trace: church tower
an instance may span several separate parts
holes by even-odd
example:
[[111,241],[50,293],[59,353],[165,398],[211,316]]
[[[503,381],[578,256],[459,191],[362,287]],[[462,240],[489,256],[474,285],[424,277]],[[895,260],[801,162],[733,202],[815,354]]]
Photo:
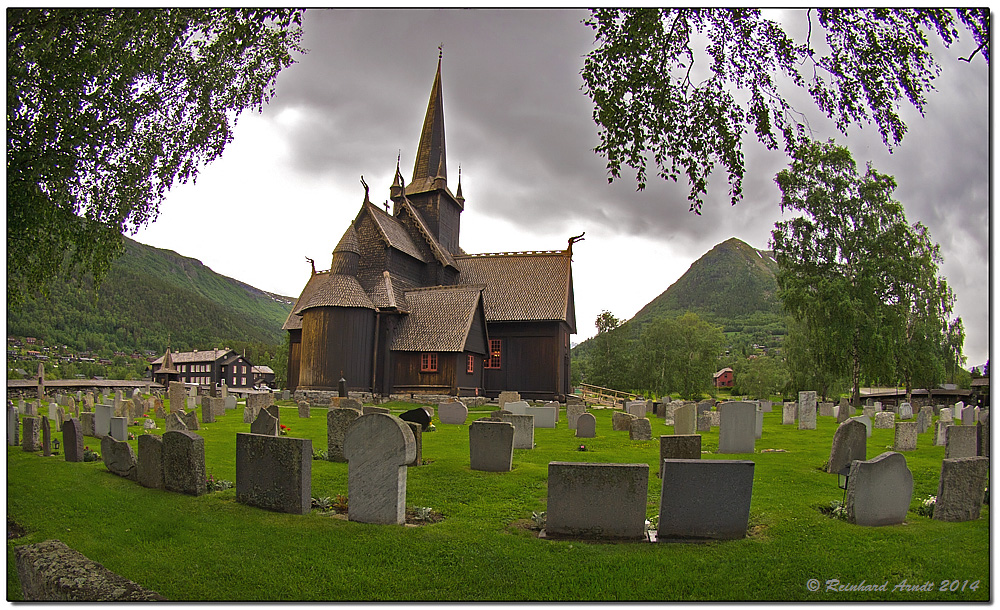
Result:
[[403,193],[412,206],[419,211],[428,228],[444,249],[453,255],[459,254],[460,216],[464,208],[464,199],[461,195],[461,186],[459,181],[457,196],[451,192],[447,184],[447,169],[441,75],[441,54],[439,60],[421,133],[411,181],[404,187],[398,173],[389,192],[395,205],[394,216],[398,216],[399,208],[403,198]]

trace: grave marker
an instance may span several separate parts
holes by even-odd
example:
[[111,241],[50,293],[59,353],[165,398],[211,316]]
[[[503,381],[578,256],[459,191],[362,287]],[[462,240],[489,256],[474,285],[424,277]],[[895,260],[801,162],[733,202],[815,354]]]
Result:
[[9,446],[19,446],[20,429],[19,414],[17,409],[9,406],[7,410],[8,419],[7,420],[7,441]]
[[106,405],[95,405],[95,427],[94,431],[96,436],[100,438],[110,434],[110,422],[113,415],[113,407]]
[[726,454],[733,453],[753,453],[755,442],[756,412],[756,405],[749,402],[727,402],[719,405],[720,421],[718,453]]
[[165,417],[165,431],[187,430],[187,426],[185,422],[181,417],[179,412],[172,411]]
[[576,438],[594,438],[596,435],[596,418],[592,413],[586,412],[578,416],[576,427]]
[[36,452],[40,450],[41,417],[33,416],[26,416],[22,418],[22,450],[26,452]]
[[521,400],[520,396],[518,392],[504,391],[500,393],[498,399],[499,409],[504,409],[506,404],[512,402],[517,402]]
[[139,484],[147,488],[164,489],[163,441],[162,437],[149,434],[139,435],[138,444],[137,479]]
[[343,449],[345,436],[348,429],[353,422],[362,415],[360,409],[346,408],[330,408],[327,413],[328,460],[336,462],[346,462],[347,460],[344,456]]
[[311,415],[309,402],[305,401],[300,401],[297,406],[298,408],[298,414],[299,418],[310,418]]
[[[648,488],[648,464],[630,464],[550,462],[548,468],[546,535],[586,538],[635,540],[642,539],[645,534],[646,493]],[[644,417],[637,421],[650,421]]]
[[[662,465],[664,459],[701,459],[701,435],[695,434],[691,435],[661,435],[660,438],[659,464]],[[663,476],[661,472],[658,468],[657,477]]]
[[893,429],[895,422],[895,414],[888,411],[879,411],[875,413],[874,428],[877,429]]
[[[308,514],[311,509],[311,481],[312,441],[308,439],[237,433],[236,438],[236,499],[240,503],[272,511],[295,514]],[[350,504],[356,500],[351,493]]]
[[894,450],[898,452],[916,450],[917,438],[917,422],[900,422],[895,422]]
[[629,431],[629,436],[631,441],[647,441],[652,440],[651,422],[648,418],[642,417],[644,418],[636,418],[631,421]]
[[664,459],[661,464],[662,480],[657,538],[658,543],[680,540],[737,539],[745,537],[748,523],[753,483],[754,462],[738,460]]
[[204,447],[204,438],[188,430],[173,430],[165,432],[163,436],[163,450],[164,488],[169,491],[173,491],[198,496],[207,493],[206,471]]
[[[524,414],[534,416],[534,426],[540,428],[556,428],[558,419],[558,408],[549,406],[535,407],[530,406],[524,409]],[[645,406],[643,403],[643,410],[645,410]]]
[[63,448],[65,461],[72,462],[82,462],[84,452],[83,433],[81,424],[79,420],[75,418],[71,418],[62,424],[63,442]]
[[135,454],[131,446],[128,442],[116,440],[110,436],[103,436],[101,440],[101,455],[103,462],[109,471],[124,478],[135,481],[137,477],[137,463]]
[[955,522],[979,519],[984,497],[984,491],[988,483],[989,458],[980,456],[958,458],[947,458],[943,460],[937,495],[932,517],[937,520]]
[[853,460],[866,460],[867,427],[863,423],[855,419],[849,419],[838,426],[833,438],[830,456],[826,469],[826,473],[838,474],[842,472],[847,475]]
[[95,421],[94,423],[95,413],[91,412],[83,412],[80,419],[83,433],[86,436],[95,437]]
[[927,432],[933,420],[933,408],[929,406],[925,406],[920,409],[917,415],[918,435]]
[[42,444],[43,456],[52,456],[51,443],[51,426],[49,418],[42,418],[41,422]]
[[521,415],[526,415],[526,410],[530,405],[525,401],[518,401],[512,401],[505,404],[500,410],[506,410],[514,414]]
[[674,410],[674,435],[688,435],[696,433],[696,405],[692,404],[685,404]]
[[793,402],[783,402],[782,419],[782,425],[793,425],[796,423],[797,403]]
[[804,391],[799,393],[797,420],[799,430],[816,430],[816,391]]
[[534,416],[528,415],[512,414],[500,414],[500,421],[510,423],[514,426],[513,449],[534,449]]
[[978,450],[977,428],[975,426],[955,425],[948,425],[945,434],[945,458],[957,458],[976,457]]
[[977,455],[989,458],[990,438],[989,410],[985,410],[981,412],[977,426],[977,434],[978,444]]
[[871,419],[868,417],[863,415],[861,416],[857,416],[850,418],[850,420],[857,421],[865,425],[866,431],[866,438],[870,438],[872,433],[872,427],[873,427]]
[[110,417],[109,434],[115,441],[127,441],[128,434],[127,429],[127,419],[124,417]]
[[258,414],[257,418],[251,423],[250,429],[250,433],[256,435],[279,436],[279,423],[267,409],[261,409]]
[[869,526],[895,525],[903,522],[912,497],[913,485],[913,478],[902,453],[886,452],[869,461],[853,461],[850,471],[845,504],[849,521],[858,525]]
[[568,428],[571,430],[576,430],[579,417],[586,412],[586,407],[582,404],[575,403],[573,404],[567,403],[567,414]]
[[458,402],[439,403],[437,410],[439,420],[442,424],[457,425],[464,425],[468,416],[468,409],[463,403]]
[[405,510],[407,466],[415,458],[415,440],[407,425],[394,416],[378,413],[360,416],[348,428],[344,441],[344,455],[348,461],[348,494],[349,498],[348,519],[352,521],[381,524],[405,524]]
[[512,468],[512,460],[515,430],[511,422],[475,421],[469,427],[470,459],[470,468],[477,471],[494,472],[509,472]]

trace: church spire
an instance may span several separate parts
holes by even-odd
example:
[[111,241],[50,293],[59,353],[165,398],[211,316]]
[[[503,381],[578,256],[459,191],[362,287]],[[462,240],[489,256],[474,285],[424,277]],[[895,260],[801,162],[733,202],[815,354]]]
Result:
[[411,183],[430,187],[437,178],[447,180],[443,102],[441,79],[442,47],[439,45],[439,58],[436,75],[433,83],[422,129]]

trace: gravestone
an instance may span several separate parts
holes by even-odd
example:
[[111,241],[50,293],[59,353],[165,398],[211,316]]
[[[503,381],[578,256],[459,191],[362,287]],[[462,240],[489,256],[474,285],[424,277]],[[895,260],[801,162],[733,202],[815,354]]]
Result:
[[143,422],[143,426],[144,430],[153,430],[157,428],[155,421],[152,419],[147,419]]
[[198,496],[207,493],[206,468],[205,463],[204,438],[188,430],[174,430],[166,432],[163,436],[163,453],[164,486],[166,490]]
[[827,402],[823,402],[818,405],[819,409],[818,414],[819,416],[830,417],[834,417],[834,407],[833,403]]
[[631,423],[636,417],[630,414],[622,412],[614,412],[612,415],[612,431],[627,431],[630,429]]
[[900,452],[916,450],[917,438],[917,422],[900,422],[895,422],[894,451]]
[[373,413],[357,418],[348,428],[344,442],[344,455],[348,461],[348,520],[357,522],[381,524],[405,524],[405,510],[407,466],[415,458],[415,441],[406,423],[392,415]]
[[945,408],[940,411],[939,417],[939,421],[949,424],[953,423],[953,413],[951,409]]
[[[549,462],[548,469],[546,520],[545,532],[547,536],[567,536],[577,538],[640,540],[645,534],[646,497],[648,486],[648,464],[632,464]],[[644,417],[637,421],[650,421]]]
[[36,452],[40,450],[41,418],[36,416],[26,416],[22,418],[22,450],[26,452]]
[[66,411],[62,407],[58,407],[57,410],[55,421],[57,425],[61,426],[61,424],[67,417]]
[[[308,439],[241,433],[236,434],[236,502],[272,511],[304,515],[311,511],[311,481],[312,441]],[[354,503],[354,496],[350,495],[350,502]]]
[[110,427],[109,434],[115,441],[128,441],[127,422],[127,418],[123,417],[112,417],[110,420]]
[[855,460],[865,461],[866,455],[867,429],[863,423],[854,419],[849,419],[839,425],[834,435],[832,443],[830,457],[827,464],[826,472],[834,474],[844,473],[848,475],[851,464]]
[[203,403],[201,408],[202,418],[201,423],[215,423],[215,416],[213,411],[211,407],[207,402],[211,397],[205,397],[206,400]]
[[978,446],[977,455],[987,457],[989,457],[990,439],[989,410],[985,410],[981,412],[977,426],[977,432]]
[[373,413],[391,414],[391,410],[387,408],[375,406],[362,406],[362,414],[367,415]]
[[578,419],[582,414],[586,412],[586,407],[582,404],[573,404],[567,403],[566,407],[568,427],[571,430],[576,430]]
[[458,402],[439,403],[437,410],[438,419],[442,424],[457,425],[464,425],[468,416],[468,409],[463,403]]
[[646,402],[641,400],[637,400],[635,401],[630,401],[626,402],[624,411],[638,418],[644,418],[646,415]]
[[509,422],[475,421],[469,427],[470,459],[470,468],[477,471],[494,472],[509,472],[512,468],[512,461],[515,430],[513,424]]
[[954,425],[948,425],[946,429],[945,438],[945,458],[957,458],[976,457],[978,450],[977,430],[976,426]]
[[298,414],[299,418],[310,418],[310,404],[306,401],[299,401],[297,407],[298,405]]
[[874,406],[865,405],[862,410],[864,416],[868,417],[873,420],[876,414],[876,410]]
[[[202,402],[203,418],[206,410],[211,413],[212,421],[225,415],[225,399],[217,397],[204,397]],[[207,423],[212,423],[207,420],[203,420]]]
[[530,415],[519,415],[511,413],[500,415],[500,421],[510,423],[514,426],[513,449],[534,449],[534,417]]
[[934,446],[946,446],[946,436],[947,428],[952,424],[944,422],[941,418],[938,421],[934,423]]
[[[534,416],[534,426],[538,428],[556,428],[558,419],[558,408],[549,406],[535,407],[528,406],[525,410],[524,414]],[[643,404],[643,409],[646,407]]]
[[594,438],[596,435],[596,417],[591,413],[585,412],[578,417],[576,425],[576,438]]
[[873,404],[874,412],[878,412],[882,411],[882,403],[879,401],[875,401]]
[[286,401],[290,399],[290,392],[288,389],[284,389],[281,394],[282,400],[286,400]]
[[629,430],[629,436],[631,441],[647,441],[652,440],[651,422],[648,418],[642,417],[644,418],[637,418],[632,420]]
[[330,408],[327,413],[328,460],[336,462],[346,462],[343,451],[344,441],[347,431],[350,426],[357,418],[361,417],[361,410],[350,408]]
[[895,414],[888,411],[880,411],[875,413],[874,428],[877,429],[893,429],[895,422]]
[[154,409],[154,416],[159,419],[166,419],[166,412],[165,412],[162,400],[157,399]]
[[857,421],[865,425],[866,431],[866,439],[871,437],[873,425],[871,419],[868,417],[863,415],[861,416],[857,416],[850,418],[850,420]]
[[178,414],[186,427],[186,429],[192,431],[199,430],[200,428],[196,411],[193,409],[190,411],[182,411]]
[[845,503],[849,521],[858,525],[869,526],[880,526],[901,524],[904,520],[912,498],[913,478],[902,453],[886,452],[870,460],[853,462],[850,470]]
[[243,419],[243,423],[253,423],[257,416],[257,412],[260,410],[248,405],[244,406]]
[[782,419],[782,425],[793,425],[796,423],[797,403],[793,402],[783,402]]
[[427,430],[431,424],[431,415],[424,409],[419,407],[402,413],[399,417],[401,420],[419,425],[421,431]]
[[235,410],[237,407],[237,400],[235,395],[228,395],[223,397],[226,410]]
[[51,426],[49,418],[41,418],[41,426],[42,446],[43,456],[52,456],[51,441]]
[[979,519],[984,497],[984,491],[988,483],[989,458],[980,456],[958,458],[947,458],[943,460],[937,495],[932,517],[934,519],[953,522],[966,521]]
[[763,428],[763,412],[758,405],[755,410],[755,422],[754,435],[756,440],[760,440],[762,438]]
[[733,453],[753,453],[755,443],[756,405],[749,402],[727,402],[719,405],[720,420],[718,453],[726,454]]
[[271,436],[279,436],[279,423],[267,409],[261,409],[256,419],[251,423],[250,430],[251,434]]
[[412,462],[408,463],[407,466],[411,467],[420,466],[422,462],[422,434],[423,430],[421,424],[414,422],[403,420],[409,428],[414,438],[415,446],[415,456]]
[[976,424],[975,415],[975,408],[972,406],[967,406],[962,409],[961,419],[963,425],[970,426]]
[[517,400],[519,401],[512,401],[505,404],[500,410],[505,410],[515,414],[522,415],[526,415],[526,410],[530,405],[525,401]]
[[504,391],[499,393],[498,401],[499,409],[505,409],[505,404],[513,402],[517,402],[521,400],[520,396],[518,392]]
[[113,407],[106,405],[95,405],[95,435],[99,438],[110,435],[110,421],[113,414]]
[[797,416],[798,422],[798,429],[803,430],[816,430],[816,391],[804,391],[799,393],[798,408]]
[[925,406],[920,409],[917,415],[918,434],[926,433],[930,426],[933,420],[933,408],[929,406]]
[[54,421],[57,419],[57,411],[59,407],[58,402],[50,402],[47,411],[48,411],[47,416],[48,419]]
[[19,414],[17,409],[13,407],[8,407],[7,412],[7,427],[8,445],[13,446],[19,446],[20,428]]
[[952,410],[952,414],[953,420],[959,420],[962,418],[962,414],[965,407],[964,401],[958,401],[953,405]]
[[761,407],[761,411],[765,413],[771,413],[773,404],[771,400],[760,400],[759,402]]
[[692,404],[686,404],[675,409],[674,414],[674,435],[688,435],[696,433],[696,405]]
[[169,407],[171,412],[177,412],[186,408],[187,400],[187,395],[184,384],[183,382],[178,382],[172,381],[168,383],[168,395]]
[[[702,437],[698,434],[691,435],[660,435],[659,465],[662,465],[664,459],[701,459],[701,445]],[[659,467],[656,473],[658,477],[662,476]]]
[[137,477],[137,463],[135,454],[130,444],[124,441],[118,441],[110,436],[101,437],[101,452],[103,462],[109,471],[124,478],[135,481]]
[[155,489],[164,489],[163,441],[162,437],[149,434],[143,434],[138,437],[138,452],[137,475],[138,483],[144,487]]
[[702,415],[698,415],[697,420],[696,432],[707,432],[711,431],[712,416],[707,413]]
[[71,418],[62,424],[63,442],[63,449],[66,462],[82,462],[84,452],[83,433],[81,424],[79,419]]
[[897,415],[898,420],[907,420],[913,418],[912,408],[911,404],[907,402],[901,402],[898,408]]
[[723,540],[745,538],[748,523],[753,485],[754,462],[739,460],[664,459],[661,463],[662,482],[657,537],[657,542],[718,539]]
[[95,413],[91,412],[82,412],[80,420],[82,429],[82,433],[86,436],[95,437]]
[[180,416],[180,412],[171,411],[165,418],[165,431],[182,430],[188,430],[185,421]]
[[[243,423],[251,423],[258,415],[259,411],[271,405],[270,396],[269,394],[261,393],[249,393],[246,398],[244,419],[246,420],[247,416],[246,412],[248,409],[251,413],[248,420]],[[280,420],[280,416],[275,418]]]

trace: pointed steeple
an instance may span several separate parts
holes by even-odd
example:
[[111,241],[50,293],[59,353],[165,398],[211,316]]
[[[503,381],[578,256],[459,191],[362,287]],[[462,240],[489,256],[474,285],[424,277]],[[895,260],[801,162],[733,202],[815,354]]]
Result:
[[447,176],[442,86],[441,81],[441,74],[442,52],[439,46],[439,60],[436,73],[432,87],[418,148],[411,184],[432,188],[436,178],[446,181]]
[[458,172],[458,182],[455,197],[460,203],[464,201],[464,197],[462,193],[461,176],[461,165],[459,165]]

